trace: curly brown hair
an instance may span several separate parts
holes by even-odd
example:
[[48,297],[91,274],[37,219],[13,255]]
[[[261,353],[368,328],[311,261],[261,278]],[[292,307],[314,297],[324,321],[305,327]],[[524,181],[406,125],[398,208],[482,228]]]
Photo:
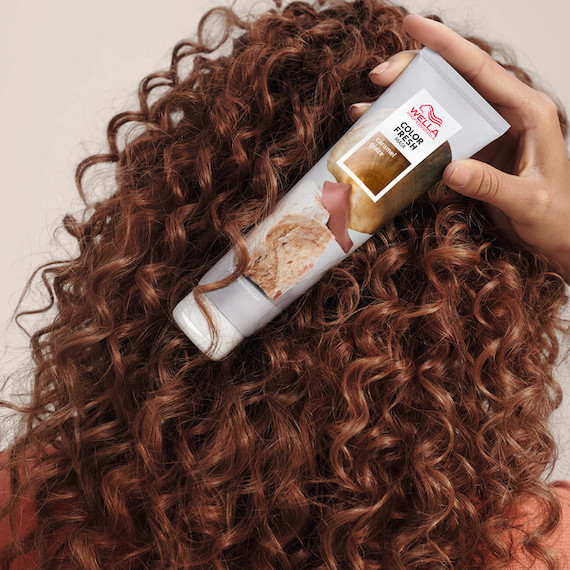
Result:
[[[21,552],[33,551],[39,568],[334,569],[389,569],[502,568],[510,559],[511,512],[523,496],[544,507],[523,545],[528,555],[556,568],[556,558],[545,542],[560,517],[560,502],[544,478],[557,453],[547,420],[562,398],[552,370],[560,350],[556,336],[566,295],[561,273],[539,252],[513,244],[495,228],[483,204],[437,185],[336,267],[278,317],[220,361],[210,361],[177,329],[170,312],[211,266],[251,228],[351,125],[346,112],[351,103],[374,100],[379,93],[367,76],[371,68],[397,52],[421,47],[401,30],[405,10],[378,0],[331,1],[324,5],[297,1],[248,19],[223,6],[208,11],[200,21],[196,40],[183,40],[174,47],[170,69],[148,75],[139,86],[140,110],[118,113],[108,125],[109,152],[88,157],[79,164],[75,179],[86,206],[82,219],[66,214],[62,225],[80,246],[77,258],[42,264],[29,280],[40,274],[51,299],[46,307],[17,315],[55,311],[55,317],[30,336],[35,375],[29,404],[1,403],[23,417],[5,464],[13,488],[9,503],[0,515],[14,525],[22,495],[32,498],[38,524],[1,549],[3,569]],[[99,169],[110,168],[117,184],[109,196],[89,201],[87,186],[102,179]],[[502,63],[529,84],[533,81],[512,62]],[[497,58],[490,45],[470,37]],[[227,54],[216,53],[232,42]]]

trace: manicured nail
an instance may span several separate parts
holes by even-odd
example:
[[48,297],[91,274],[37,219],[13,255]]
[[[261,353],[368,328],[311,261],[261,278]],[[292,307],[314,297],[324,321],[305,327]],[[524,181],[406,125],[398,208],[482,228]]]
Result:
[[356,103],[351,105],[348,110],[348,114],[351,118],[355,118],[355,113],[358,111],[364,111],[370,107],[371,103],[367,103],[363,102],[361,103]]
[[448,185],[459,188],[465,186],[469,181],[471,177],[471,172],[464,166],[459,164],[457,165],[452,165],[447,173],[446,172],[445,180]]
[[389,68],[390,64],[388,61],[387,61],[378,65],[374,68],[373,68],[369,74],[369,77],[372,79],[379,76],[383,73]]

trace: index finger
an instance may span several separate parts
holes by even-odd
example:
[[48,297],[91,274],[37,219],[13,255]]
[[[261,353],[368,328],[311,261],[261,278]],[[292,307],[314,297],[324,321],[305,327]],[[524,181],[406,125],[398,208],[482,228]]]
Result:
[[444,25],[439,22],[422,17],[416,14],[408,14],[405,18],[403,23],[405,31],[424,45],[437,52],[471,83],[475,89],[489,101],[514,110],[518,110],[532,99],[534,90],[512,75],[483,50]]

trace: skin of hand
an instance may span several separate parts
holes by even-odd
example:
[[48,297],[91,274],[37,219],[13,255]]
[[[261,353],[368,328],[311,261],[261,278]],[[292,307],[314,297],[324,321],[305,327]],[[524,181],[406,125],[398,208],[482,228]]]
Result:
[[[512,126],[505,134],[478,153],[472,159],[452,161],[444,171],[443,180],[448,187],[464,195],[483,201],[493,220],[513,242],[533,246],[562,266],[564,280],[570,285],[570,162],[560,125],[556,105],[548,95],[532,88],[519,80],[481,49],[441,23],[409,13],[403,23],[405,32],[446,59]],[[416,56],[417,50],[399,52],[369,72],[371,81],[380,87],[388,87]],[[358,103],[349,108],[348,115],[355,122],[372,103]]]

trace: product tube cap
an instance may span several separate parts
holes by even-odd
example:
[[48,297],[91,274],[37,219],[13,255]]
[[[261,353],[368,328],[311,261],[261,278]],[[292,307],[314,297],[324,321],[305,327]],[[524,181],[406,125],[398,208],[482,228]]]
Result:
[[212,360],[220,360],[231,352],[245,338],[227,319],[207,297],[201,296],[210,313],[216,329],[218,339],[216,344],[210,352],[208,349],[213,340],[208,323],[197,302],[192,291],[177,304],[173,311],[173,317],[178,326],[194,344]]

